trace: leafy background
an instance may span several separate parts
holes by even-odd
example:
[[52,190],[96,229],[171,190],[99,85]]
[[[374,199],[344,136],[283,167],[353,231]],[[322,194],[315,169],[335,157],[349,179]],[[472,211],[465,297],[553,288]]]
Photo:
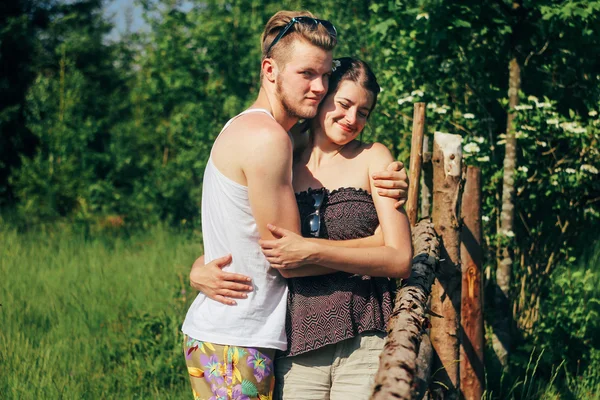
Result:
[[[462,135],[466,163],[482,167],[484,187],[483,213],[487,291],[491,291],[501,250],[508,247],[513,255],[510,300],[516,341],[507,369],[494,364],[494,352],[488,352],[488,398],[588,398],[600,392],[599,285],[600,156],[599,152],[600,106],[600,1],[503,1],[390,0],[382,1],[202,1],[144,0],[139,2],[148,29],[135,32],[126,29],[118,38],[109,35],[113,23],[104,17],[102,0],[58,1],[16,0],[0,4],[0,200],[3,243],[1,271],[25,278],[33,260],[27,259],[15,264],[14,246],[28,246],[30,254],[54,247],[43,238],[52,237],[64,244],[73,258],[83,257],[78,251],[104,252],[119,243],[135,247],[148,233],[167,231],[192,248],[178,265],[166,261],[165,298],[179,298],[181,275],[199,252],[199,205],[203,171],[211,144],[223,123],[251,103],[259,89],[260,34],[266,20],[279,9],[307,9],[335,23],[341,36],[336,55],[361,57],[372,65],[384,90],[363,139],[385,142],[400,160],[408,160],[413,102],[427,101],[427,132],[443,131]],[[517,138],[513,230],[501,230],[503,164],[507,134]],[[132,337],[155,337],[157,326],[176,326],[181,317],[164,308],[154,314],[138,304],[138,317],[115,317]],[[6,313],[7,305],[29,304],[25,298],[8,304],[17,283],[2,283],[2,326],[10,317],[14,330],[0,331],[0,355],[18,343],[7,338],[25,326],[45,327],[45,320]],[[522,69],[518,107],[508,107],[509,61],[515,57]],[[22,399],[27,389],[17,389],[20,378],[2,373],[0,391]],[[156,368],[179,365],[164,355],[179,345],[177,339],[164,339]],[[155,391],[186,384],[160,372]],[[117,390],[105,382],[89,392],[102,397]],[[134,396],[141,382],[132,378],[122,396]],[[107,352],[126,346],[131,361],[137,357],[127,341]],[[514,132],[506,132],[508,114],[515,115]],[[125,357],[122,352],[101,361],[109,364]],[[37,273],[28,278],[51,291]],[[71,274],[79,274],[85,263],[69,266]],[[3,365],[14,366],[17,359],[4,355]],[[39,385],[38,396],[53,383]],[[19,336],[36,349],[37,341]],[[487,304],[486,316],[492,316],[493,304]],[[149,250],[143,254],[156,260],[157,254]],[[48,249],[48,259],[59,256]],[[80,244],[68,250],[72,240]],[[149,346],[139,351],[157,351]]]

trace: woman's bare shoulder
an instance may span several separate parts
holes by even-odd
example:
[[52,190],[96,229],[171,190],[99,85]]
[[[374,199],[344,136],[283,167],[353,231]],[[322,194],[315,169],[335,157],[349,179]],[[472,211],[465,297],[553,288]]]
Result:
[[392,155],[388,147],[381,143],[377,142],[367,143],[355,140],[351,143],[356,155],[370,159],[375,158],[379,159],[383,158],[387,159],[391,159]]

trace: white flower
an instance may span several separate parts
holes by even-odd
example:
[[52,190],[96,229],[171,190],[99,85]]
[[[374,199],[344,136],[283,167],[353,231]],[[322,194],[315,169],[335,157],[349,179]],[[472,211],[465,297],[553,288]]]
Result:
[[477,161],[482,162],[489,162],[490,160],[489,156],[482,156],[484,157],[480,157],[476,158]]
[[524,110],[529,110],[533,109],[533,106],[529,105],[518,105],[514,107],[514,108],[519,111]]
[[544,108],[551,107],[551,104],[547,102],[544,102],[540,103],[536,103],[536,107],[540,108]]
[[334,59],[332,63],[332,71],[336,71],[337,68],[341,66],[341,61],[336,59]]
[[515,131],[515,137],[518,139],[528,138],[529,137],[528,134],[525,133],[521,131],[517,131],[516,133]]
[[547,143],[543,141],[537,141],[536,143],[542,147],[547,147]]
[[591,165],[588,164],[584,164],[579,168],[583,171],[588,172],[592,174],[598,174],[598,172],[599,172],[597,168]]
[[497,142],[497,145],[502,145],[506,144],[506,140],[504,139],[500,140]]
[[551,184],[554,186],[558,186],[559,182],[558,184],[558,181],[554,180],[555,181],[551,181]]
[[504,236],[509,237],[511,238],[515,236],[514,232],[511,230],[501,230],[499,233]]
[[464,115],[463,113],[463,118],[468,119],[474,119],[475,117],[475,115],[471,113],[465,113]]
[[528,125],[523,125],[522,124],[521,129],[531,131],[536,131],[536,128]]
[[463,147],[463,150],[468,153],[478,153],[480,150],[479,146],[476,143],[470,142]]
[[482,137],[475,137],[473,138],[476,142],[481,144],[485,142],[485,139]]
[[480,218],[485,222],[489,222],[490,219],[489,216],[485,216],[485,215]]
[[438,107],[433,111],[439,114],[445,114],[447,113],[447,109],[442,107]]
[[415,90],[411,92],[411,96],[415,96],[422,97],[424,96],[424,92],[421,90]]
[[564,130],[569,132],[581,134],[586,132],[586,129],[582,127],[576,122],[564,122],[560,124],[560,127]]
[[549,125],[559,125],[559,120],[557,118],[554,118],[546,120],[546,123]]
[[407,96],[407,97],[399,99],[398,102],[399,105],[401,105],[407,102],[412,102],[414,100],[413,96]]
[[564,122],[559,125],[563,130],[571,131],[570,130],[577,126],[577,124],[573,122]]
[[521,166],[516,169],[521,172],[526,173],[528,172],[528,167],[524,166]]
[[505,139],[506,138],[506,134],[504,133],[500,134],[497,136],[502,139]]
[[429,109],[436,109],[438,107],[436,103],[432,102],[433,103],[428,103],[426,107]]
[[535,96],[532,95],[528,96],[528,101],[532,101],[533,102],[538,103],[539,99]]
[[567,174],[573,174],[577,172],[575,169],[571,168],[566,168],[565,171]]
[[588,113],[589,116],[593,117],[598,115],[598,112],[594,110],[590,111]]
[[561,172],[562,170],[562,168],[560,167],[557,168],[556,167],[554,171],[557,172]]
[[425,12],[426,13],[421,13],[417,15],[416,20],[420,20],[420,19],[424,18],[428,20],[429,18],[429,14]]

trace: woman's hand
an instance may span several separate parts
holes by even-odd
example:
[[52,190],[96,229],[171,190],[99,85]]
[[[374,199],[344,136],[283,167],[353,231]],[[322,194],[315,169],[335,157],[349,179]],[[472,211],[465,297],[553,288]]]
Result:
[[232,255],[227,256],[216,259],[205,265],[204,262],[204,256],[199,257],[194,263],[190,272],[190,285],[195,289],[201,292],[211,299],[226,305],[236,305],[234,298],[242,299],[247,297],[247,292],[252,291],[251,279],[244,275],[226,272],[221,270],[232,262]]
[[302,266],[311,263],[309,259],[314,253],[315,244],[308,241],[301,236],[283,228],[268,224],[267,227],[277,239],[273,240],[258,240],[263,252],[273,268],[278,269],[294,269]]
[[382,196],[392,198],[398,200],[394,206],[398,209],[404,205],[407,199],[409,183],[407,174],[403,162],[395,161],[388,165],[386,171],[383,171],[374,173],[372,177],[374,186],[378,188],[378,194]]

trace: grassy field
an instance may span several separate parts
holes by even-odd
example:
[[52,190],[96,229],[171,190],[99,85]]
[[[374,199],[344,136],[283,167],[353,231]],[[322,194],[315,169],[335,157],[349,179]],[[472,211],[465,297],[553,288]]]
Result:
[[200,240],[171,233],[161,227],[131,238],[89,239],[68,229],[22,234],[0,226],[0,399],[123,399],[136,398],[187,399],[191,397],[183,358],[181,354],[181,335],[179,331],[190,298],[194,296],[189,287],[187,276],[191,263],[200,252]]

